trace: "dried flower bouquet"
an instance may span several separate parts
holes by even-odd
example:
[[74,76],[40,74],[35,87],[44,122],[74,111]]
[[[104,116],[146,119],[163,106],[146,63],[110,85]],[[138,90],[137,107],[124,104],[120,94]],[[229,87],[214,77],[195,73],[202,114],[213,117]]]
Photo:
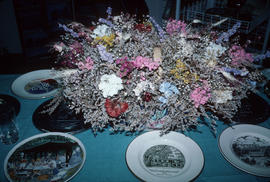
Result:
[[179,130],[184,131],[199,124],[199,118],[204,117],[210,122],[209,126],[214,131],[218,115],[230,123],[241,104],[241,100],[245,97],[248,90],[255,90],[256,82],[261,79],[261,73],[254,68],[253,62],[266,57],[268,53],[256,57],[244,50],[232,37],[240,26],[237,22],[231,29],[225,32],[217,32],[208,27],[201,29],[195,29],[181,21],[169,20],[165,28],[160,27],[152,17],[146,16],[143,22],[138,23],[134,17],[122,14],[118,16],[111,16],[111,9],[107,8],[107,18],[101,18],[91,28],[75,22],[66,25],[58,24],[64,31],[60,41],[54,44],[53,49],[58,54],[57,62],[62,64],[62,70],[72,71],[70,75],[63,78],[61,85],[61,91],[53,100],[47,112],[51,112],[63,100],[78,113],[82,113],[86,123],[91,123],[91,129],[95,132],[102,130],[108,126],[114,131],[141,131],[147,128],[158,128],[165,132],[173,130]]

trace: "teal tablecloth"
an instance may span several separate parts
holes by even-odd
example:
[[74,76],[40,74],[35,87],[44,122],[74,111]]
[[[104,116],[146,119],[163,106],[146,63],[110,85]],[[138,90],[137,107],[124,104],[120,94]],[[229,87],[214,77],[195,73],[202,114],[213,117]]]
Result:
[[[74,135],[81,140],[85,147],[87,154],[85,163],[83,167],[75,177],[71,179],[71,182],[131,182],[140,181],[128,169],[125,159],[125,154],[128,144],[137,136],[126,136],[123,134],[112,135],[107,131],[100,133],[96,136],[89,130]],[[186,132],[185,134],[193,139],[201,148],[204,154],[205,160],[204,168],[198,177],[193,181],[198,182],[237,182],[241,181],[250,182],[269,182],[270,178],[258,177],[239,170],[224,159],[218,148],[218,137],[215,138],[210,131],[208,127],[204,126],[200,126],[198,129],[199,132]],[[0,182],[6,182],[7,180],[4,174],[4,160],[8,152],[19,142],[33,135],[41,133],[32,123],[32,115],[36,108],[47,99],[33,100],[29,100],[20,98],[14,95],[10,89],[12,83],[19,75],[0,75],[0,94],[7,94],[16,97],[19,101],[21,105],[21,109],[16,119],[19,130],[19,141],[12,145],[5,145],[0,142],[0,159],[1,163],[0,172]],[[228,126],[218,121],[217,136]],[[270,117],[268,120],[260,124],[260,125],[270,129]]]

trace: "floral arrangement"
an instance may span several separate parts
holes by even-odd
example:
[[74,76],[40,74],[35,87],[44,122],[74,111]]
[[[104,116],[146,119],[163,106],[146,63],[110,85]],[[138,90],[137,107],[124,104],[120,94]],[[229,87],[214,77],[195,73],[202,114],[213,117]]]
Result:
[[61,91],[53,100],[47,112],[52,112],[63,99],[70,108],[83,115],[85,123],[89,123],[94,132],[100,131],[109,126],[114,131],[125,131],[130,132],[141,131],[148,128],[157,128],[165,132],[176,130],[184,131],[201,123],[199,118],[206,118],[212,131],[215,131],[216,120],[222,119],[228,122],[233,122],[232,118],[241,105],[241,100],[245,97],[248,90],[256,91],[256,84],[262,77],[261,73],[253,66],[253,62],[266,57],[269,53],[255,57],[249,53],[238,43],[236,34],[241,23],[236,23],[230,30],[223,32],[214,31],[211,26],[200,29],[193,28],[192,23],[188,24],[182,21],[169,20],[164,28],[157,24],[152,17],[146,15],[142,22],[138,22],[134,16],[123,14],[113,17],[111,13],[112,9],[108,8],[106,18],[101,18],[89,28],[75,21],[67,25],[59,24],[64,33],[60,36],[61,40],[55,43],[52,50],[58,54],[56,63],[61,63],[61,70],[73,70],[69,76],[65,76],[61,83]]

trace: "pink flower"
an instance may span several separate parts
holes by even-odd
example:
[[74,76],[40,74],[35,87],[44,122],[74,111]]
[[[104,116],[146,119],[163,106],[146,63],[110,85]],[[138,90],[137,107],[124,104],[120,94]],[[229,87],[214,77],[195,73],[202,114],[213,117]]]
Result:
[[253,58],[251,54],[250,53],[246,53],[244,49],[244,48],[240,47],[242,46],[233,45],[231,49],[229,50],[229,54],[232,60],[231,64],[232,63],[234,65],[239,66],[243,63],[248,61],[249,62],[253,62]]
[[182,32],[180,33],[186,34],[186,24],[183,22],[179,20],[180,21],[174,20],[170,20],[167,24],[166,29],[167,33],[169,33],[171,35],[175,33]]
[[77,41],[75,41],[71,46],[70,44],[70,49],[71,49],[73,54],[83,54],[84,50],[83,52],[83,48],[81,44]]
[[141,69],[145,67],[146,67],[151,71],[157,69],[159,67],[159,63],[157,62],[152,61],[152,59],[150,58],[139,56],[137,56],[134,61],[132,61],[135,67]]
[[56,44],[53,46],[56,51],[61,52],[62,52],[63,49],[65,45],[62,41],[60,44]]
[[141,81],[145,81],[146,80],[145,75],[144,71],[143,73],[142,71],[140,74],[140,79]]
[[207,81],[205,80],[203,80],[204,86],[202,87],[198,87],[198,86],[192,91],[190,95],[190,99],[194,102],[195,107],[197,108],[201,105],[204,105],[208,100],[211,96],[210,89],[210,87]]
[[120,71],[119,75],[121,78],[128,75],[134,68],[134,66],[132,62],[127,60],[127,57],[123,57],[125,58],[118,59],[116,60],[116,64],[120,64],[121,65],[120,67]]
[[94,64],[93,60],[89,57],[87,57],[85,61],[85,63],[81,62],[78,63],[79,70],[80,69],[82,70],[85,69],[89,70],[93,68],[93,64]]

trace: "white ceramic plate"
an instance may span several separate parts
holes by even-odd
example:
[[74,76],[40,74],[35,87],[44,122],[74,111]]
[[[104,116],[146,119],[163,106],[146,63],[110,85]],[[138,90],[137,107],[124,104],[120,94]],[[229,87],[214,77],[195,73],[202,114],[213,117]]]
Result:
[[204,158],[203,153],[198,144],[188,137],[182,134],[175,132],[171,132],[165,135],[160,136],[160,131],[151,131],[143,134],[135,138],[129,145],[126,152],[126,161],[129,168],[133,173],[137,177],[144,181],[148,181],[159,182],[163,181],[170,182],[182,182],[189,181],[193,179],[199,175],[204,165]]
[[58,82],[54,79],[52,78],[56,75],[54,70],[44,69],[45,70],[40,70],[34,71],[24,74],[19,77],[12,83],[11,90],[12,90],[14,94],[23,98],[30,99],[37,99],[49,97],[54,95],[58,92],[57,85],[58,87]]
[[8,154],[5,159],[4,164],[4,171],[7,178],[10,182],[29,181],[36,181],[65,182],[69,180],[77,174],[84,164],[86,156],[85,148],[84,147],[80,140],[69,134],[62,133],[58,132],[53,132],[49,133],[40,134],[36,135],[24,140],[15,146]]
[[224,158],[234,166],[246,172],[254,175],[266,177],[270,177],[270,130],[266,128],[260,126],[248,124],[238,124],[240,125],[235,125],[224,130],[219,137],[219,148]]

